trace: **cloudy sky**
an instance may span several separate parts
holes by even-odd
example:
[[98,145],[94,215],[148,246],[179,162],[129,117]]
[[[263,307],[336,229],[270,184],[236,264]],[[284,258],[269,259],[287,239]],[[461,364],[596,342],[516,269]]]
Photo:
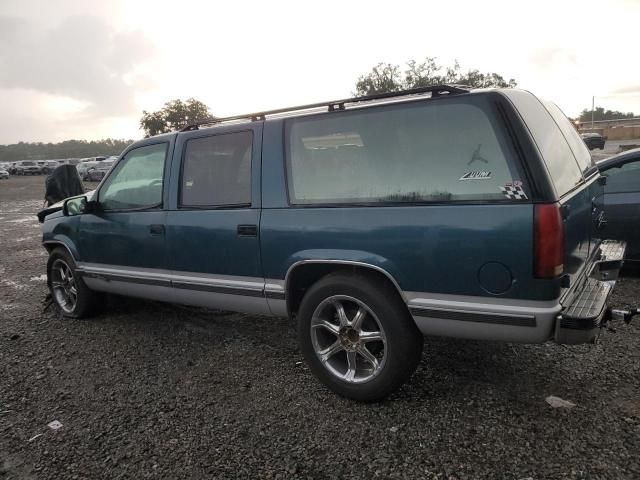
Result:
[[640,114],[640,64],[637,60],[637,30],[640,17],[640,0],[502,2],[498,1],[412,2],[326,0],[313,2],[244,1],[58,0],[0,0],[0,144],[22,141],[58,141],[71,138],[141,138],[138,123],[142,110],[158,110],[167,99],[194,97],[206,102],[217,116],[349,96],[358,77],[380,61],[402,64],[408,60],[434,56],[443,64],[452,64],[456,58],[464,69],[475,68],[515,78],[521,87],[554,101],[569,115],[575,115],[596,97],[596,105]]

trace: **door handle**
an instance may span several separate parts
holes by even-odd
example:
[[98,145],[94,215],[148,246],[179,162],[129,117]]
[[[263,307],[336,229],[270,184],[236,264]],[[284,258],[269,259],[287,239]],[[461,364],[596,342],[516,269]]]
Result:
[[164,235],[165,231],[165,228],[163,224],[154,224],[150,225],[150,234],[153,235]]
[[250,224],[246,225],[238,225],[237,228],[237,232],[238,236],[245,236],[256,237],[258,233],[257,225],[253,224]]

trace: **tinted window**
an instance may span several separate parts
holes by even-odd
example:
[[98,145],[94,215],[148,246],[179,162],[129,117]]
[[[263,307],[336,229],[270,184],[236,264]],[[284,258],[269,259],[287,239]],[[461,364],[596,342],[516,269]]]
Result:
[[640,190],[640,160],[639,160],[623,164],[621,168],[612,168],[602,173],[608,177],[605,189],[606,193],[639,192]]
[[198,207],[248,205],[251,201],[251,172],[252,132],[246,131],[193,139],[186,141],[181,188],[181,205]]
[[544,102],[545,106],[561,130],[571,149],[582,171],[585,172],[591,168],[594,164],[588,149],[586,145],[574,127],[564,113],[560,110],[558,106],[551,102]]
[[500,187],[514,179],[507,162],[508,150],[496,128],[496,123],[488,103],[482,96],[464,99],[446,99],[328,114],[292,120],[287,123],[288,150],[287,161],[290,201],[295,204],[324,203],[351,203],[468,200],[505,200]]
[[144,208],[159,206],[162,202],[163,175],[167,149],[167,143],[161,143],[142,147],[129,151],[113,172],[107,179],[99,194],[99,202],[102,208],[106,210]]
[[508,91],[504,92],[514,103],[528,127],[541,153],[557,192],[558,196],[562,196],[581,182],[582,178],[581,172],[570,148],[561,130],[539,100],[529,92],[521,91]]

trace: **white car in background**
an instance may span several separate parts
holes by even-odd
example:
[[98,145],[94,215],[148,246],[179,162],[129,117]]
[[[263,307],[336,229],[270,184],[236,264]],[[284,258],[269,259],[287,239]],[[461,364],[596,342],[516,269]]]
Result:
[[90,160],[88,161],[82,161],[75,166],[81,179],[84,181],[88,180],[88,171],[93,168],[95,168],[100,162]]

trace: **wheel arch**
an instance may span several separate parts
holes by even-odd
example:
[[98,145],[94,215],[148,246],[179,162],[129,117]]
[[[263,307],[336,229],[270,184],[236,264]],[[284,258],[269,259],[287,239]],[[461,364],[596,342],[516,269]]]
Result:
[[43,242],[44,247],[50,255],[55,248],[62,247],[66,250],[75,262],[77,262],[77,254],[66,242],[59,240],[48,240]]
[[289,267],[285,277],[285,294],[287,313],[290,317],[296,313],[307,289],[326,275],[337,272],[359,273],[372,278],[376,278],[388,284],[399,296],[406,306],[406,299],[400,286],[393,276],[387,270],[375,265],[363,262],[343,260],[309,259],[296,262]]

